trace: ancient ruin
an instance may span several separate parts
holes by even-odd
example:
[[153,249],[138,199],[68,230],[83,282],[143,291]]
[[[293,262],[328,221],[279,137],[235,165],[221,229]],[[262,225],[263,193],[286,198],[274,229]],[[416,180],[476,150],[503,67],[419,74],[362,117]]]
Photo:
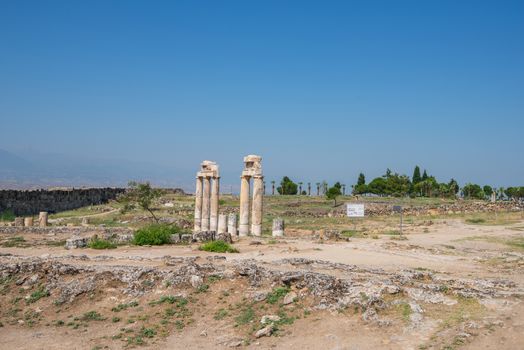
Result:
[[219,191],[219,184],[220,178],[218,165],[212,161],[205,160],[201,164],[201,168],[196,177],[195,207],[194,222],[194,233],[211,231],[216,232],[218,228],[218,213]]
[[244,169],[241,176],[240,203],[240,211],[239,236],[247,236],[250,232],[249,228],[250,194],[250,179],[253,178],[253,195],[251,213],[251,234],[255,236],[260,236],[262,232],[262,216],[263,194],[263,178],[261,163],[262,157],[255,155],[249,155],[244,158]]

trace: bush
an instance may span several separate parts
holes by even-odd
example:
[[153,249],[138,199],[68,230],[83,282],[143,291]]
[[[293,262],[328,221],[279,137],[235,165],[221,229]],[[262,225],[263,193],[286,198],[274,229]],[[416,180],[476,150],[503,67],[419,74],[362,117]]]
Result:
[[239,251],[226,242],[219,240],[218,241],[214,241],[210,242],[204,244],[199,247],[199,250],[211,252],[222,253],[238,253]]
[[116,244],[104,239],[95,238],[89,241],[88,247],[94,249],[114,249],[118,246]]
[[171,240],[171,234],[175,234],[180,232],[180,228],[174,225],[160,224],[153,224],[138,230],[134,235],[134,239],[133,243],[136,245],[158,245],[169,244]]
[[0,221],[13,221],[15,220],[15,216],[12,210],[7,210],[0,213]]

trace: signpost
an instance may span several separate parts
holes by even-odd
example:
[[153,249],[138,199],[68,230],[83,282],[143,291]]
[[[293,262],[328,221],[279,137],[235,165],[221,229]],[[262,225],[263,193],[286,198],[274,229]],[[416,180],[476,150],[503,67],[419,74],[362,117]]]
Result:
[[347,215],[348,217],[353,218],[354,227],[354,231],[356,231],[356,223],[355,218],[362,217],[366,216],[365,215],[365,209],[364,204],[352,204],[348,203],[346,204],[347,208]]

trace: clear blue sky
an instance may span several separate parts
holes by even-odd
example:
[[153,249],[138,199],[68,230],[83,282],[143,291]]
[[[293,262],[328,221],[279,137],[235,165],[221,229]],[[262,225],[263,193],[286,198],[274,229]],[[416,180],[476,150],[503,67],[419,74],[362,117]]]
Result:
[[524,1],[107,1],[0,1],[0,148],[9,150],[26,149],[96,157],[148,161],[160,164],[175,164],[181,171],[172,177],[191,180],[202,159],[218,160],[226,176],[226,183],[238,183],[244,154],[262,154],[267,181],[286,175],[303,182],[324,180],[354,183],[360,170],[370,178],[384,174],[386,167],[410,175],[416,163],[444,182],[454,175],[462,183],[469,181],[500,186],[524,185]]

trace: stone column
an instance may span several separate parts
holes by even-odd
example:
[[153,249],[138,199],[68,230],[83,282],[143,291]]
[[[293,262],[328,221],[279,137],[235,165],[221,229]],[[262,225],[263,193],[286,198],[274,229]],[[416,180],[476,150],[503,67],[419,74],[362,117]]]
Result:
[[233,236],[237,236],[238,232],[237,231],[237,217],[235,213],[232,213],[228,215],[228,219],[227,226],[228,224],[227,231],[227,232],[231,234],[232,238]]
[[250,176],[242,176],[241,179],[240,202],[240,213],[239,232],[239,236],[243,237],[249,235],[249,206],[250,180]]
[[196,178],[195,205],[194,220],[194,232],[197,233],[201,231],[202,211],[202,197],[203,185],[203,181],[202,177],[198,176]]
[[260,236],[262,232],[262,216],[263,194],[263,176],[258,175],[254,176],[253,185],[253,191],[252,214],[251,212],[252,218],[252,222],[251,233],[255,236]]
[[213,180],[212,188],[211,193],[210,216],[210,231],[212,231],[217,232],[218,226],[218,221],[219,199],[219,177],[215,177]]
[[27,227],[32,227],[33,225],[33,217],[27,217],[25,218],[24,219],[24,226]]
[[24,218],[22,217],[15,217],[14,226],[21,226],[19,227],[24,226]]
[[211,184],[210,177],[206,176],[204,177],[203,186],[202,214],[201,227],[201,231],[209,231],[210,229],[210,186]]
[[280,237],[284,236],[284,220],[281,218],[276,218],[273,220],[272,231],[272,236],[275,237]]
[[225,214],[220,214],[218,217],[218,225],[217,232],[218,234],[222,234],[227,232],[227,215]]
[[39,215],[39,226],[42,227],[46,227],[48,224],[48,212],[40,212]]

